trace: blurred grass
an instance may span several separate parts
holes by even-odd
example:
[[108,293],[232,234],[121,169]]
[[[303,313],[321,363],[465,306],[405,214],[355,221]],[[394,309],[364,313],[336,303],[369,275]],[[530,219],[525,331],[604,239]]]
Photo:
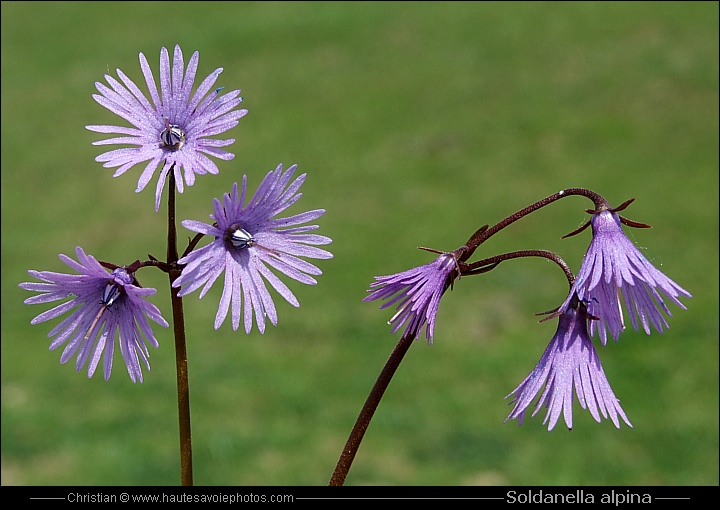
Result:
[[[165,213],[153,213],[154,186],[133,194],[141,166],[116,179],[94,159],[102,150],[90,144],[99,137],[83,127],[119,121],[91,99],[95,83],[118,68],[142,84],[137,53],[144,52],[156,72],[161,48],[180,43],[186,56],[200,50],[199,76],[223,66],[219,85],[242,89],[249,115],[231,133],[235,161],[219,163],[219,176],[203,176],[179,198],[179,218],[206,220],[213,201],[247,173],[251,190],[280,162],[309,173],[297,211],[325,207],[320,232],[333,238],[334,260],[319,263],[324,273],[316,287],[292,285],[302,308],[278,302],[280,324],[259,335],[211,328],[221,289],[186,300],[196,484],[326,484],[363,401],[399,336],[388,335],[389,312],[360,301],[373,276],[400,271],[433,260],[416,246],[450,250],[462,244],[473,231],[562,188],[580,186],[596,190],[614,204],[636,197],[626,216],[656,228],[629,233],[658,267],[692,293],[687,312],[675,308],[665,335],[626,332],[618,343],[599,348],[605,371],[634,428],[597,424],[575,405],[575,429],[547,431],[541,417],[503,425],[510,408],[504,398],[534,366],[554,331],[554,324],[537,324],[533,313],[555,307],[566,295],[562,276],[552,265],[531,260],[510,262],[485,276],[464,280],[442,300],[433,347],[419,343],[410,350],[378,409],[348,478],[348,484],[607,484],[716,485],[718,481],[718,12],[717,3],[48,3],[2,2],[2,484],[179,484],[173,341],[170,330],[157,331],[161,347],[151,353],[152,370],[143,385],[131,385],[119,355],[110,382],[58,364],[60,351],[47,352],[49,324],[28,325],[45,307],[23,305],[28,269],[66,271],[56,254],[72,254],[77,244],[98,258],[123,263],[165,252]],[[516,249],[543,248],[558,252],[576,271],[590,237],[559,238],[585,221],[588,202],[572,197],[537,213],[492,238],[479,257]],[[154,302],[170,317],[166,278],[157,271],[143,270],[140,281],[159,290]]]

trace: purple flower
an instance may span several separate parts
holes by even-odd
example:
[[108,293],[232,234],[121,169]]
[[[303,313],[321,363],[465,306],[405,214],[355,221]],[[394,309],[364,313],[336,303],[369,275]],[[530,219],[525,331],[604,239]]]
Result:
[[388,323],[394,325],[391,331],[392,334],[406,323],[408,323],[403,336],[416,338],[423,325],[427,322],[426,333],[428,344],[432,344],[434,331],[435,320],[439,305],[440,299],[454,279],[450,276],[457,267],[456,255],[452,252],[442,254],[432,263],[392,275],[376,277],[369,290],[370,294],[363,299],[364,302],[394,297],[382,305],[379,309],[384,309],[397,303],[397,312]]
[[[572,295],[577,294],[579,300],[587,304],[588,313],[601,320],[592,322],[590,331],[593,336],[597,327],[603,345],[607,344],[607,329],[616,341],[620,333],[625,328],[621,306],[621,294],[634,328],[638,330],[637,314],[646,333],[650,334],[649,322],[661,333],[668,325],[660,310],[664,311],[668,316],[672,315],[658,291],[660,291],[683,310],[687,308],[676,298],[680,295],[691,297],[689,293],[654,267],[624,234],[618,214],[608,209],[592,215],[591,221],[593,238],[581,265],[579,273],[574,283]],[[558,311],[564,312],[570,304],[570,296]]]
[[232,111],[242,100],[239,90],[234,90],[218,98],[221,87],[209,92],[223,68],[218,68],[201,83],[191,98],[191,93],[198,65],[199,53],[193,53],[185,73],[182,51],[176,44],[171,70],[167,48],[162,48],[160,63],[160,95],[146,57],[140,52],[140,63],[153,104],[150,103],[134,82],[117,68],[117,74],[126,87],[108,75],[104,75],[113,90],[98,82],[96,86],[101,95],[94,94],[93,98],[100,104],[132,124],[136,128],[102,125],[90,125],[85,128],[95,132],[120,134],[124,136],[93,142],[93,145],[127,144],[139,147],[116,149],[102,154],[95,159],[107,168],[119,167],[112,176],[117,177],[138,163],[149,161],[139,179],[136,193],[145,188],[160,163],[164,162],[156,188],[156,212],[159,208],[161,195],[168,172],[173,169],[178,192],[183,193],[182,167],[188,187],[194,184],[195,174],[218,173],[218,167],[205,154],[224,160],[231,160],[235,155],[218,148],[232,144],[235,139],[221,140],[206,138],[225,132],[238,124],[238,120],[248,113],[245,109]]
[[186,228],[215,238],[212,243],[194,251],[178,261],[185,266],[180,277],[173,284],[174,288],[182,286],[178,296],[187,295],[203,285],[200,298],[204,296],[221,273],[225,272],[225,283],[214,325],[217,330],[224,321],[232,302],[232,328],[237,331],[243,312],[246,333],[251,331],[253,309],[258,329],[264,333],[266,315],[273,325],[277,325],[277,313],[272,299],[263,279],[267,280],[276,291],[292,305],[298,307],[299,303],[291,291],[267,266],[271,267],[300,282],[313,285],[317,283],[311,275],[323,274],[317,267],[299,258],[330,259],[333,255],[325,250],[307,245],[325,245],[331,242],[331,238],[307,232],[317,229],[318,225],[296,226],[316,219],[325,213],[323,209],[317,209],[284,218],[272,219],[296,202],[302,196],[298,191],[307,176],[302,174],[289,184],[297,165],[293,165],[284,172],[280,164],[276,170],[268,173],[250,201],[244,206],[247,177],[243,176],[242,191],[239,197],[237,182],[233,186],[231,194],[225,194],[222,202],[214,198],[214,225],[191,220],[181,222]]
[[103,364],[104,377],[107,381],[111,374],[115,341],[118,337],[121,352],[132,382],[143,381],[139,356],[149,370],[147,341],[157,349],[158,343],[148,322],[146,316],[164,327],[168,326],[157,307],[143,299],[156,293],[156,289],[139,287],[133,275],[121,267],[114,269],[110,275],[96,259],[77,247],[76,252],[79,263],[63,254],[59,255],[60,259],[79,273],[79,275],[29,270],[29,274],[47,283],[28,282],[19,284],[21,288],[42,293],[24,300],[26,304],[46,303],[71,297],[72,299],[40,314],[32,320],[30,324],[37,324],[60,316],[78,306],[72,313],[50,331],[49,337],[56,336],[50,346],[51,351],[68,342],[61,356],[61,363],[65,363],[77,353],[76,370],[81,371],[89,357],[88,377],[92,377],[104,352]]
[[543,406],[548,409],[543,424],[549,423],[548,430],[552,430],[556,424],[562,410],[567,427],[572,430],[572,415],[573,387],[583,410],[588,408],[595,421],[600,422],[600,412],[605,419],[608,415],[618,429],[620,425],[618,415],[631,427],[632,427],[607,381],[598,356],[588,334],[587,327],[588,315],[584,305],[578,305],[575,298],[573,305],[560,315],[558,329],[535,368],[509,396],[515,395],[510,404],[515,404],[513,410],[505,421],[516,418],[521,425],[528,407],[545,384],[545,388],[537,403],[532,416],[536,415]]

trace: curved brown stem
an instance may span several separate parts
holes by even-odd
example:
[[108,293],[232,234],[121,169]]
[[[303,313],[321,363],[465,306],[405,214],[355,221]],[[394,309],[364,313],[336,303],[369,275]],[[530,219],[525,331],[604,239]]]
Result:
[[484,226],[471,236],[466,245],[467,249],[460,258],[460,262],[464,262],[469,259],[480,244],[499,231],[518,220],[531,213],[562,198],[575,195],[584,196],[593,201],[597,210],[610,207],[607,201],[601,196],[593,191],[582,188],[567,188],[534,203],[520,210],[491,227]]
[[401,361],[415,338],[403,335],[387,361],[368,397],[352,430],[329,482],[328,486],[342,486],[345,480],[367,428],[382,397]]
[[194,249],[197,244],[205,234],[199,233],[194,236],[194,238],[189,241],[188,245],[181,258],[187,256],[190,252],[194,250]]
[[498,255],[491,257],[469,264],[461,263],[461,276],[480,274],[493,269],[503,261],[517,258],[530,257],[540,257],[550,260],[559,266],[565,274],[570,286],[574,283],[575,277],[566,262],[559,256],[547,250],[519,250]]

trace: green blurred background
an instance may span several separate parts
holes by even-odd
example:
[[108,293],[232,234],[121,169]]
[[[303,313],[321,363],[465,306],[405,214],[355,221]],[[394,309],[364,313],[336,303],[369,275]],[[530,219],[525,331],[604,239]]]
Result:
[[[58,363],[61,350],[49,352],[47,334],[58,320],[32,327],[29,320],[50,306],[22,304],[31,294],[18,288],[30,269],[68,272],[57,253],[72,255],[77,244],[99,259],[123,264],[165,252],[165,196],[159,213],[154,212],[154,184],[134,194],[142,165],[115,179],[93,159],[104,150],[84,125],[123,123],[91,99],[95,83],[120,68],[145,90],[137,54],[144,52],[157,76],[160,48],[181,44],[186,58],[200,51],[199,77],[223,66],[218,85],[241,90],[250,113],[226,136],[235,138],[233,162],[218,161],[220,175],[202,177],[178,199],[178,219],[208,220],[212,202],[247,173],[251,190],[280,162],[308,172],[303,198],[290,212],[326,208],[319,232],[331,237],[334,259],[317,263],[324,273],[315,287],[289,282],[302,306],[297,310],[277,297],[279,324],[262,334],[212,328],[222,282],[200,301],[196,293],[185,299],[196,484],[326,485],[366,396],[400,335],[389,335],[390,311],[361,301],[372,278],[426,263],[435,258],[416,246],[452,250],[464,243],[472,232],[564,187],[588,187],[615,204],[636,197],[625,216],[655,227],[628,233],[655,265],[693,294],[686,312],[672,306],[671,329],[662,335],[628,332],[599,351],[608,378],[635,428],[595,422],[576,402],[572,433],[561,423],[551,433],[541,424],[544,412],[522,425],[502,423],[511,409],[503,398],[533,369],[557,327],[532,315],[561,304],[567,290],[563,275],[549,262],[530,259],[508,262],[486,275],[464,279],[442,299],[433,347],[420,341],[410,349],[382,401],[347,479],[348,485],[619,484],[718,484],[718,3],[122,3],[42,3],[2,2],[2,484],[176,484],[180,483],[173,338],[170,330],[156,328],[160,343],[143,384],[131,384],[118,352],[110,382]],[[587,220],[588,200],[575,196],[539,211],[490,240],[473,259],[530,247],[554,250],[577,271],[591,235],[558,239]],[[138,273],[143,285],[159,288],[154,302],[171,318],[165,274],[147,268]]]

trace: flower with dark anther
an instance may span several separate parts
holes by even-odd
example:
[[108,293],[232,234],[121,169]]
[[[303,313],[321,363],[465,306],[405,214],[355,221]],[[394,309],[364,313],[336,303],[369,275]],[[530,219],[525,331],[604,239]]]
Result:
[[246,332],[251,331],[253,310],[258,328],[263,334],[266,316],[273,325],[277,325],[277,314],[273,300],[265,285],[263,278],[284,298],[295,307],[300,305],[290,290],[265,264],[300,282],[313,285],[317,283],[311,275],[323,274],[319,268],[299,258],[328,259],[333,257],[330,252],[310,245],[323,245],[331,243],[331,238],[311,233],[318,225],[296,226],[316,219],[325,213],[323,209],[317,209],[284,218],[273,218],[296,202],[302,196],[298,191],[306,177],[305,173],[290,182],[297,165],[292,166],[283,173],[282,164],[276,170],[268,173],[250,201],[245,205],[246,185],[247,177],[243,177],[242,190],[239,196],[237,183],[233,184],[232,193],[223,195],[223,200],[214,199],[214,225],[192,220],[182,221],[183,226],[198,233],[214,236],[213,242],[188,254],[177,262],[184,266],[180,277],[173,282],[173,287],[182,287],[177,295],[184,296],[205,285],[200,294],[201,299],[221,274],[225,272],[225,283],[214,325],[217,330],[224,321],[232,303],[232,327],[237,331],[242,315]]
[[548,424],[548,430],[552,430],[556,424],[562,411],[567,428],[572,429],[573,391],[576,394],[581,407],[589,410],[593,418],[598,422],[603,418],[610,418],[617,428],[621,427],[618,416],[628,425],[632,427],[611,388],[608,382],[587,330],[588,314],[585,304],[578,301],[577,296],[573,293],[567,307],[559,316],[559,324],[556,332],[535,368],[508,397],[514,396],[511,402],[515,406],[506,420],[517,419],[521,425],[527,409],[544,386],[544,390],[538,400],[532,415],[536,415],[542,407],[548,408],[543,424]]
[[103,153],[95,159],[107,168],[119,167],[112,176],[117,177],[136,164],[149,160],[138,182],[137,193],[145,188],[150,181],[159,164],[163,163],[156,189],[156,212],[159,207],[161,194],[169,171],[173,170],[178,191],[182,193],[184,188],[181,170],[184,170],[185,183],[189,186],[194,184],[196,174],[219,173],[217,166],[206,154],[222,160],[233,160],[233,154],[220,149],[233,143],[235,139],[219,140],[208,137],[222,133],[236,126],[240,118],[247,114],[246,109],[232,110],[242,102],[238,89],[219,96],[222,87],[211,90],[223,68],[217,69],[200,84],[191,98],[191,93],[198,66],[199,52],[193,54],[185,71],[182,50],[176,45],[171,69],[167,48],[162,48],[160,62],[160,93],[145,56],[140,52],[140,64],[152,101],[152,105],[134,82],[118,69],[117,73],[123,85],[109,75],[104,75],[111,88],[96,82],[100,95],[94,94],[93,98],[100,104],[132,124],[134,128],[104,125],[90,125],[85,128],[100,133],[116,133],[124,136],[93,142],[94,145],[128,144],[139,147],[122,148]]
[[[580,300],[587,303],[588,313],[600,319],[591,323],[591,335],[597,329],[603,344],[607,342],[607,330],[617,342],[620,333],[625,327],[622,308],[623,301],[634,328],[638,331],[638,317],[645,332],[650,335],[650,323],[661,333],[668,325],[660,310],[664,311],[668,316],[672,315],[658,290],[682,309],[686,308],[678,299],[679,295],[691,297],[689,293],[653,266],[622,231],[621,223],[635,227],[649,227],[646,225],[628,220],[616,214],[630,204],[631,199],[617,208],[588,211],[592,216],[591,220],[581,228],[567,235],[573,235],[585,229],[588,225],[592,226],[593,237],[574,284],[571,296],[576,293]],[[561,314],[570,306],[571,297],[558,309]]]
[[89,358],[88,377],[93,377],[102,355],[104,376],[107,381],[111,374],[116,337],[130,377],[133,382],[143,381],[140,358],[149,370],[147,343],[157,348],[158,344],[147,318],[163,326],[168,326],[157,307],[144,299],[156,293],[156,289],[140,287],[134,275],[134,267],[114,267],[111,274],[94,258],[76,247],[77,262],[63,254],[59,256],[62,261],[80,274],[65,274],[46,271],[28,271],[31,275],[46,283],[30,282],[18,284],[21,288],[42,293],[24,300],[26,304],[46,303],[67,298],[71,299],[35,317],[30,324],[37,324],[60,316],[71,310],[71,314],[51,330],[48,336],[53,338],[50,349],[55,349],[68,342],[61,356],[61,363],[65,363],[77,353],[76,369],[80,372]]
[[387,323],[393,325],[392,334],[406,324],[404,337],[415,338],[426,323],[426,336],[429,345],[433,343],[435,320],[442,294],[453,284],[455,278],[460,276],[461,272],[458,259],[465,250],[465,245],[452,252],[441,252],[425,248],[420,249],[441,254],[431,263],[392,275],[376,277],[363,301],[367,302],[379,299],[388,301],[381,305],[380,310],[397,304],[396,313]]

